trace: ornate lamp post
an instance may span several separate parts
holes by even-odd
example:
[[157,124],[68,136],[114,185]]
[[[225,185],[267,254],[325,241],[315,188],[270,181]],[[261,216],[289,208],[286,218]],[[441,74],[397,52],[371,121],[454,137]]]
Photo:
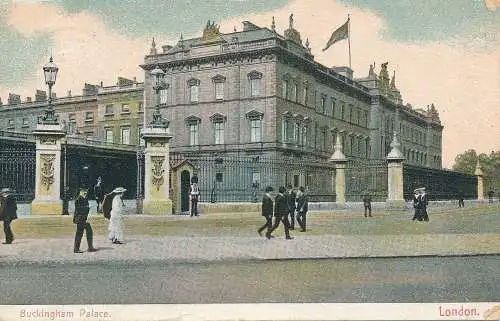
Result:
[[54,109],[52,105],[52,86],[55,84],[57,75],[59,68],[55,64],[51,55],[48,65],[47,63],[43,68],[44,73],[45,81],[49,88],[48,97],[48,106],[43,116],[39,118],[38,123],[46,125],[58,125],[58,117],[55,113]]
[[153,114],[153,119],[151,123],[149,124],[153,127],[155,127],[155,125],[160,125],[160,123],[156,124],[156,120],[157,121],[161,120],[161,115],[159,111],[160,103],[160,90],[162,89],[164,76],[165,76],[165,72],[157,65],[151,72],[151,76],[153,77],[153,88],[155,91],[155,110]]

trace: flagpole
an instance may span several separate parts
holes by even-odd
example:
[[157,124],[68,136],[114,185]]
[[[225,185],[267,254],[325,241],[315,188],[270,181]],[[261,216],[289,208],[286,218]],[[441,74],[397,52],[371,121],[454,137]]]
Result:
[[350,17],[348,13],[348,42],[349,58],[349,68],[352,69],[351,64],[351,48],[350,31]]

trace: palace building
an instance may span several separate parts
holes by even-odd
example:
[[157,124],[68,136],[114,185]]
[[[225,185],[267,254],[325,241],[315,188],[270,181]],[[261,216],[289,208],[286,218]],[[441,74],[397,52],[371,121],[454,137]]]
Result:
[[[308,40],[303,41],[300,32],[294,28],[292,18],[284,35],[277,34],[274,23],[268,28],[245,21],[241,31],[222,33],[217,25],[209,20],[200,38],[180,39],[177,43],[158,47],[154,41],[141,66],[145,73],[144,83],[120,77],[114,86],[84,84],[82,96],[53,97],[54,107],[69,135],[79,136],[109,144],[122,144],[140,147],[144,141],[140,138],[141,129],[150,122],[157,100],[162,116],[169,121],[171,155],[174,161],[189,161],[200,170],[202,192],[208,195],[235,193],[231,200],[247,200],[248,190],[256,182],[273,185],[291,182],[294,186],[304,185],[318,195],[323,194],[328,201],[335,192],[331,180],[332,167],[328,165],[337,136],[350,163],[383,162],[390,150],[393,137],[397,132],[406,164],[437,169],[442,167],[442,127],[436,107],[432,104],[424,108],[416,108],[404,103],[396,85],[395,72],[390,76],[388,63],[381,64],[377,74],[375,65],[370,65],[367,76],[355,79],[349,66],[327,67],[314,60]],[[34,101],[29,97],[22,101],[19,95],[10,94],[7,104],[0,104],[0,132],[33,132],[39,116],[43,115],[48,100],[44,91],[37,90]],[[347,188],[360,193],[363,186],[370,184],[374,188],[386,184],[384,177],[368,168],[360,175],[353,166]],[[152,86],[151,69],[160,68],[166,73],[157,98]],[[202,156],[215,162],[199,163]],[[264,163],[263,159],[280,161]]]
[[395,81],[395,73],[390,80],[387,63],[382,64],[378,76],[371,65],[367,77],[354,79],[352,70],[347,67],[327,67],[315,61],[307,39],[304,45],[299,31],[295,30],[291,19],[289,28],[281,35],[277,33],[273,24],[270,29],[245,21],[242,31],[223,34],[213,22],[208,22],[200,38],[181,39],[174,45],[163,45],[160,53],[154,41],[142,67],[145,71],[145,105],[152,106],[154,101],[150,71],[158,65],[165,73],[164,84],[160,92],[160,105],[163,114],[170,122],[172,152],[187,154],[230,154],[263,155],[278,158],[327,159],[332,155],[335,139],[339,135],[346,157],[353,159],[386,159],[394,131],[398,132],[404,154],[408,163],[426,167],[441,168],[441,144],[442,126],[434,104],[424,110],[412,108],[409,104],[404,105]]

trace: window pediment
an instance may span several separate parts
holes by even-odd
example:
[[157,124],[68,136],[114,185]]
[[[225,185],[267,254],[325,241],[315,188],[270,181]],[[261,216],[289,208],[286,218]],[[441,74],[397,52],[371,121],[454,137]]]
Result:
[[249,73],[248,74],[248,78],[251,79],[261,79],[263,75],[263,74],[259,72],[254,70]]
[[282,116],[286,118],[290,118],[292,117],[292,113],[290,111],[286,111],[281,115],[284,115]]
[[192,115],[191,115],[186,118],[185,119],[186,124],[196,124],[201,123],[201,119],[199,117]]
[[218,113],[216,113],[211,116],[210,117],[210,121],[213,122],[226,122],[227,118],[226,116]]
[[224,83],[226,81],[226,77],[223,76],[219,74],[217,75],[213,77],[212,76],[212,81],[215,83]]
[[260,112],[255,110],[252,110],[247,113],[246,112],[246,117],[251,120],[262,119],[264,115],[264,114]]
[[297,113],[293,115],[294,118],[299,121],[304,120],[304,117],[300,114]]
[[192,78],[187,81],[188,86],[199,86],[200,84],[200,80],[195,78]]

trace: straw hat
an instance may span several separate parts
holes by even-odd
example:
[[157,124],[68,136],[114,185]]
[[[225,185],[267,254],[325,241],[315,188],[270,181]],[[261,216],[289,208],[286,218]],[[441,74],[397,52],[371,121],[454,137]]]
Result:
[[8,188],[3,188],[0,190],[0,194],[2,195],[6,195],[5,196],[13,194],[15,192],[12,189]]
[[116,188],[111,192],[116,193],[123,193],[128,190],[122,187],[118,187]]

